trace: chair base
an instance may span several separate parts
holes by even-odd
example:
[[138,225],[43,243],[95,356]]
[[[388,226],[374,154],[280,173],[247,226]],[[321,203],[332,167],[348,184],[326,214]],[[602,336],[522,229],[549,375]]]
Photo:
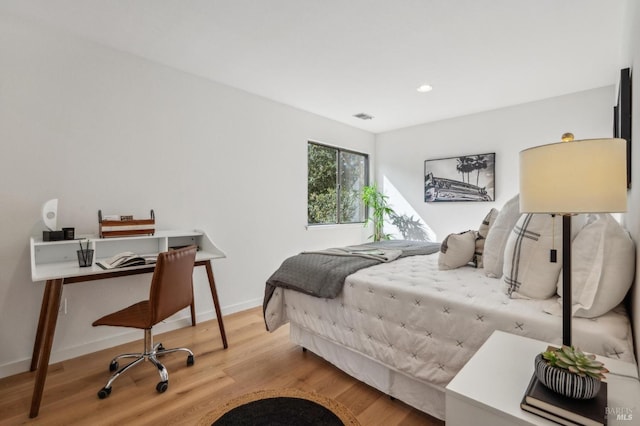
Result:
[[[104,399],[111,394],[113,382],[121,375],[131,368],[146,360],[152,363],[156,368],[160,376],[161,381],[157,384],[156,389],[158,393],[162,393],[166,391],[168,387],[168,372],[162,363],[159,362],[157,358],[163,355],[179,351],[183,351],[188,353],[187,360],[187,366],[193,366],[195,361],[193,352],[187,348],[177,348],[165,349],[161,343],[153,345],[152,338],[151,329],[145,329],[145,345],[144,352],[140,353],[128,353],[119,355],[112,359],[109,365],[109,370],[114,373],[103,388],[97,394],[100,399]],[[119,360],[125,358],[135,358],[131,363],[119,368]]]

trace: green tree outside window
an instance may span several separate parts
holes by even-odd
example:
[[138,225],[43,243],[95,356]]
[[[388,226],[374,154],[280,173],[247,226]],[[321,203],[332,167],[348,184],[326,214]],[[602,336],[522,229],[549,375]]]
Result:
[[340,149],[315,143],[308,142],[308,223],[313,224],[363,223],[366,218],[366,210],[361,198],[362,192],[368,181],[368,155]]

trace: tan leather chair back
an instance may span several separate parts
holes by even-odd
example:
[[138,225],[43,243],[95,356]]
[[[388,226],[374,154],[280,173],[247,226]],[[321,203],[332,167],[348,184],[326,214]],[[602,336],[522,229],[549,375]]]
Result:
[[184,308],[191,305],[193,298],[192,276],[196,254],[196,245],[166,252],[159,253],[152,280],[149,299],[150,303],[152,324],[156,324]]

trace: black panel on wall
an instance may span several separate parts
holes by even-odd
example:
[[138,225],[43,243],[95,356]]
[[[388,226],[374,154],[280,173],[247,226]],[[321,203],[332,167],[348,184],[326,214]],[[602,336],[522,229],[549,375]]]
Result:
[[632,141],[631,137],[632,129],[632,87],[631,72],[630,68],[621,69],[618,99],[618,103],[614,108],[614,137],[625,139],[627,142],[627,186],[630,187],[631,183],[631,155]]

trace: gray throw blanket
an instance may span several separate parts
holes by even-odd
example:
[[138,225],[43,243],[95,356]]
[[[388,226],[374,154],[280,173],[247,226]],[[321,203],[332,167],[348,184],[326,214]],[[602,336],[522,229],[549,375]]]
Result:
[[361,269],[375,265],[383,262],[414,255],[425,255],[437,252],[440,247],[440,243],[397,240],[378,242],[314,252],[305,252],[286,259],[277,271],[267,280],[263,305],[263,313],[276,287],[296,290],[316,297],[327,298],[335,298],[341,291],[347,276]]

